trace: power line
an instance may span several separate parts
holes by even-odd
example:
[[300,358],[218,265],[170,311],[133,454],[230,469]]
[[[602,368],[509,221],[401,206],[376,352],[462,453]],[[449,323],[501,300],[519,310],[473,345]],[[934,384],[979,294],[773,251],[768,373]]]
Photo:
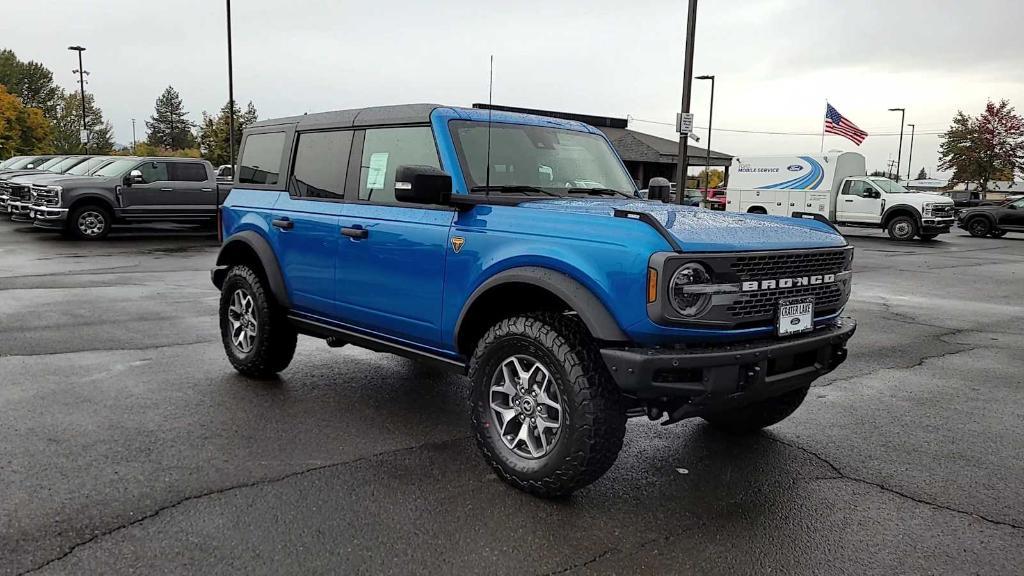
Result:
[[[713,128],[712,132],[723,132],[753,134],[776,135],[809,136],[820,136],[822,131],[814,132],[767,131],[718,128]],[[629,116],[628,120],[637,122],[670,126],[676,126],[672,123],[641,119]],[[899,136],[900,132],[871,132],[868,136]],[[925,131],[917,132],[917,135],[938,135],[945,134],[945,130],[941,131]],[[707,130],[707,127],[699,126],[694,126],[695,129]]]

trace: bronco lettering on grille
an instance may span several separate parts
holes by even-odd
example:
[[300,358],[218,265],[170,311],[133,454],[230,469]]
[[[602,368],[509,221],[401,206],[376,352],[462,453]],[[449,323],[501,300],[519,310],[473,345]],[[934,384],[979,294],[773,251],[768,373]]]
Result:
[[748,281],[742,282],[741,289],[743,292],[752,291],[778,289],[835,283],[836,279],[836,274],[828,274],[824,275],[819,275],[756,281]]

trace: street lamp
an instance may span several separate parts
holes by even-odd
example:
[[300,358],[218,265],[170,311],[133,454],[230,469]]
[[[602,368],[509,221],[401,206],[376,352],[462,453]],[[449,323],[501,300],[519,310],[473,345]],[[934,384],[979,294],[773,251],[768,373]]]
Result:
[[[690,105],[692,82],[693,57],[694,53],[697,0],[689,0],[684,65],[683,89],[681,106],[683,114],[688,114],[690,110]],[[683,205],[686,185],[686,177],[688,166],[688,134],[681,132],[678,147],[678,155],[676,171],[677,193],[676,202]]]
[[914,140],[914,137],[916,126],[915,124],[908,124],[912,131],[908,156],[908,175],[907,180],[910,181],[911,180],[912,166],[912,156]]
[[229,109],[229,164],[234,172],[235,161],[234,156],[234,142],[235,116],[234,112],[233,79],[232,46],[231,19],[231,0],[226,0],[227,28],[227,55],[228,59]]
[[895,179],[898,181],[900,169],[901,169],[901,153],[903,136],[904,128],[905,112],[905,108],[890,108],[889,111],[897,111],[901,112],[901,126],[897,162],[895,171],[896,175]]
[[704,195],[704,199],[707,199],[710,177],[710,160],[713,111],[714,97],[715,79],[715,75],[702,75],[695,78],[699,80],[711,80],[710,104],[709,108],[708,131],[708,138],[706,144],[705,186]]
[[82,58],[82,53],[87,49],[79,45],[74,46],[69,46],[68,50],[78,52],[79,66],[77,71],[79,75],[80,83],[81,108],[82,116],[82,129],[81,140],[85,147],[85,152],[88,153],[88,137],[86,119],[86,108],[84,88],[84,76],[85,72],[83,67]]

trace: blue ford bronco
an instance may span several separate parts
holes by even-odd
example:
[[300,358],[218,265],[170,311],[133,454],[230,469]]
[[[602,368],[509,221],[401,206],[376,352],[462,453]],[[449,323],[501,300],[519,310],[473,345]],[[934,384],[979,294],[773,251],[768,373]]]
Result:
[[832,226],[817,220],[717,212],[644,200],[607,139],[594,127],[573,121],[507,112],[419,104],[311,114],[259,122],[245,131],[233,188],[220,211],[223,244],[211,279],[220,292],[220,326],[227,357],[240,373],[257,378],[271,377],[291,363],[298,334],[322,338],[332,347],[352,345],[433,362],[468,375],[471,382],[471,419],[478,446],[498,477],[540,497],[563,495],[595,481],[612,466],[621,447],[627,418],[640,415],[669,424],[694,416],[731,433],[752,432],[781,421],[797,409],[813,381],[842,363],[856,323],[841,315],[850,293],[853,250]]

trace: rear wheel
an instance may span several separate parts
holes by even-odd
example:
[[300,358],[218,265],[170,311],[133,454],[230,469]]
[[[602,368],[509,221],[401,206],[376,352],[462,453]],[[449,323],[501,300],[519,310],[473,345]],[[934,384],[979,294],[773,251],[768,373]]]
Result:
[[75,238],[85,240],[100,240],[109,234],[113,218],[108,209],[98,205],[85,205],[75,208],[70,214],[66,225],[68,233]]
[[735,409],[703,417],[712,427],[734,434],[749,434],[782,421],[793,413],[801,405],[809,389],[809,385],[781,395]]
[[227,272],[222,287],[220,302],[220,325],[223,345],[229,360],[235,369],[242,374],[257,378],[267,378],[285,369],[293,357],[297,342],[297,333],[288,322],[283,310],[270,296],[261,277],[246,265],[236,265]]
[[911,216],[895,216],[889,223],[887,227],[887,231],[890,238],[900,241],[905,241],[913,239],[918,233],[918,227],[916,221]]
[[612,466],[622,445],[626,418],[619,393],[589,336],[577,320],[553,313],[536,313],[505,319],[495,325],[483,336],[471,359],[470,376],[473,384],[472,403],[472,421],[478,446],[485,460],[502,480],[525,491],[545,498],[568,494],[595,481]]
[[983,216],[976,216],[968,221],[966,227],[967,231],[974,237],[984,237],[988,235],[992,232],[992,228],[991,224],[987,218]]

